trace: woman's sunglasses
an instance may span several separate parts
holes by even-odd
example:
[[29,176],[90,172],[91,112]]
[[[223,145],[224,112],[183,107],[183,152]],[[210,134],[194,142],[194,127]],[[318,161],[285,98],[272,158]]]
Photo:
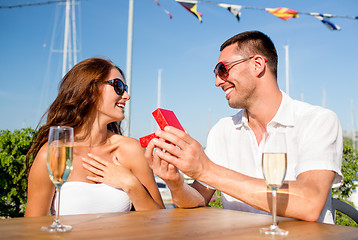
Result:
[[125,84],[124,84],[122,80],[118,78],[114,79],[110,80],[104,82],[107,83],[114,87],[115,92],[119,95],[122,96],[125,91],[128,92],[128,86]]
[[[224,62],[220,62],[215,66],[214,71],[215,76],[219,76],[222,80],[226,80],[228,78],[229,74],[229,70],[234,66],[237,64],[244,62],[254,57],[255,56],[253,56],[245,58],[230,62],[225,64]],[[232,65],[230,68],[227,66]]]

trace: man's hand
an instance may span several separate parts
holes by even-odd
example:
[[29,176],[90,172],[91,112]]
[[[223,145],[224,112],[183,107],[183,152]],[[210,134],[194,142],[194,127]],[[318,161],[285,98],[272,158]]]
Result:
[[[201,206],[205,206],[215,191],[211,189],[207,189],[203,192],[186,184],[180,171],[195,179],[202,175],[202,170],[211,161],[207,158],[201,145],[186,133],[173,127],[168,126],[162,131],[157,131],[156,134],[159,138],[152,139],[148,145],[145,154],[154,173],[165,181],[171,191],[174,204],[179,207],[188,208]],[[193,186],[197,185],[204,188],[200,183],[194,183]]]
[[183,176],[175,166],[162,159],[158,156],[158,152],[163,151],[163,150],[158,148],[154,149],[156,147],[152,141],[148,144],[145,154],[145,155],[148,160],[149,165],[152,169],[155,175],[159,177],[165,181],[170,189],[174,189],[180,187],[184,184],[184,178]]
[[[203,170],[208,167],[208,163],[210,163],[210,161],[205,154],[203,149],[201,145],[188,134],[180,130],[173,127],[168,126],[162,131],[157,131],[156,134],[160,139],[152,139],[148,146],[146,153],[147,158],[154,148],[154,152],[153,157],[157,156],[158,158],[162,160],[161,165],[164,159],[168,164],[169,170],[173,165],[188,176],[198,180],[200,180],[204,171]],[[156,160],[154,158],[152,166]],[[166,167],[165,162],[163,168]]]

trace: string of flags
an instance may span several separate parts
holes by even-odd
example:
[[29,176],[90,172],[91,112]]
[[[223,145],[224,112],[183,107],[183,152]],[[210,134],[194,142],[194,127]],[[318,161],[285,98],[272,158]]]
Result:
[[8,5],[2,5],[1,4],[0,9],[7,8],[11,9],[12,8],[16,8],[32,6],[49,5],[49,4],[60,3],[67,1],[65,0],[53,0],[51,1],[52,0],[48,1],[41,2],[27,3],[18,4]]
[[[238,21],[240,21],[241,13],[241,9],[251,9],[264,11],[268,12],[281,19],[286,21],[292,18],[298,18],[299,14],[313,16],[324,24],[328,29],[333,30],[342,30],[339,26],[335,24],[330,20],[333,18],[342,18],[353,19],[358,20],[358,16],[342,16],[330,14],[326,14],[311,12],[302,12],[287,8],[283,7],[275,8],[263,8],[246,6],[234,4],[220,3],[213,2],[201,0],[174,0],[178,3],[198,19],[201,24],[202,22],[202,18],[203,14],[197,11],[197,7],[198,3],[203,3],[214,4],[218,6],[222,7],[226,9],[236,17]],[[158,0],[152,0],[168,14],[171,19],[172,17],[169,11],[160,6]]]
[[153,0],[157,5],[158,6],[163,9],[164,12],[169,15],[170,19],[172,19],[172,14],[167,10],[161,6],[158,0]]

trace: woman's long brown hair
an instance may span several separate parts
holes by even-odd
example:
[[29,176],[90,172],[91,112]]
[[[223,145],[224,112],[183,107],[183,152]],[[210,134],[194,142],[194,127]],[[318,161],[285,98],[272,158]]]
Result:
[[[47,120],[45,124],[39,128],[34,137],[32,146],[27,154],[27,158],[26,162],[28,171],[32,163],[31,159],[35,159],[37,154],[40,149],[47,141],[50,126],[68,126],[73,127],[76,134],[76,130],[80,130],[85,132],[87,137],[90,131],[89,127],[92,119],[90,119],[91,113],[95,110],[99,100],[100,93],[99,88],[99,84],[104,82],[113,68],[118,70],[124,78],[124,75],[121,69],[113,64],[110,60],[99,58],[89,58],[75,65],[62,79],[57,97],[49,108],[42,117],[38,126],[41,124],[41,120],[47,116]],[[120,123],[122,122],[113,122],[107,125],[107,128],[117,134],[121,134]]]

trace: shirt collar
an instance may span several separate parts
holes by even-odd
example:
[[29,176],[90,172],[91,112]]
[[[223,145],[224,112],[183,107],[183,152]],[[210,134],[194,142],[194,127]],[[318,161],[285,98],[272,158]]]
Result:
[[[273,118],[269,123],[268,125],[275,124],[273,125],[278,124],[284,126],[294,126],[294,114],[293,109],[291,106],[293,101],[294,100],[287,95],[287,94],[282,91],[281,90],[282,96],[282,98],[281,103],[278,110],[276,114]],[[243,126],[249,126],[248,123],[247,112],[245,109],[240,111],[235,115],[233,117],[234,124],[236,125],[236,128],[240,128]]]
[[268,125],[272,123],[276,123],[285,126],[294,126],[294,114],[292,106],[293,99],[291,98],[285,93],[281,91],[282,95],[282,100],[279,108],[276,114],[273,119],[272,119]]
[[232,119],[234,123],[236,126],[236,128],[241,128],[243,126],[248,126],[248,121],[246,113],[246,110],[243,109],[240,111],[232,117]]

